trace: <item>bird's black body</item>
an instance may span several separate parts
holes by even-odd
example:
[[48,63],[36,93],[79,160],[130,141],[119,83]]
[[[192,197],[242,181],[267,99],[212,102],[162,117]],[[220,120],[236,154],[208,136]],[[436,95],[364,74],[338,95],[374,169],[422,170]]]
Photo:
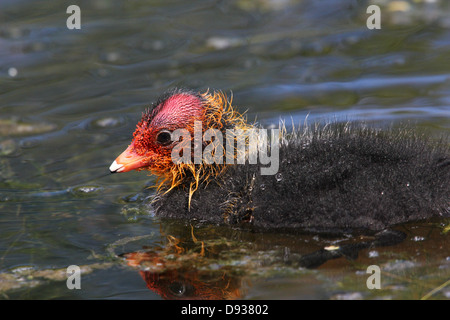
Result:
[[248,225],[263,229],[294,229],[318,232],[345,232],[355,230],[378,231],[400,223],[450,215],[450,160],[447,142],[437,144],[422,140],[410,132],[399,130],[381,131],[347,123],[309,129],[286,137],[280,148],[279,172],[274,175],[261,175],[259,165],[244,164],[228,165],[222,175],[202,183],[193,195],[189,206],[189,178],[180,186],[157,196],[152,204],[160,217],[207,221],[213,223],[239,226]]

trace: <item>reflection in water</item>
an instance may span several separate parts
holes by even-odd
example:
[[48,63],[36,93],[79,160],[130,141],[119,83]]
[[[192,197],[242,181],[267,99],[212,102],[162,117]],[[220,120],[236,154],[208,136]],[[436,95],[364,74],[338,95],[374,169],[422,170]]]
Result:
[[[256,274],[266,276],[283,270],[300,276],[307,268],[316,268],[331,260],[342,258],[349,260],[356,260],[360,250],[398,244],[406,238],[405,233],[393,230],[380,232],[372,236],[342,236],[338,238],[325,235],[320,241],[317,236],[301,235],[278,237],[278,243],[274,241],[276,234],[258,233],[224,229],[219,232],[211,226],[202,226],[196,230],[197,235],[194,234],[194,226],[175,228],[170,224],[167,229],[165,242],[162,246],[144,247],[142,251],[120,254],[127,264],[138,269],[148,288],[165,299],[243,299],[251,285],[251,277]],[[318,242],[313,250],[307,245],[314,237]]]
[[128,265],[139,268],[139,273],[145,281],[149,289],[155,292],[165,299],[236,299],[241,298],[245,295],[246,281],[243,276],[248,265],[244,265],[240,268],[233,268],[226,262],[221,265],[214,262],[221,254],[223,250],[232,250],[233,245],[238,246],[232,242],[224,239],[201,241],[196,239],[191,225],[191,237],[179,239],[171,235],[167,235],[167,242],[165,247],[161,248],[156,247],[148,251],[122,254]]
[[207,300],[214,299],[236,299],[245,296],[245,289],[244,280],[231,269],[220,269],[213,271],[192,268],[189,264],[177,266],[167,266],[167,260],[153,252],[149,252],[139,253],[135,253],[125,254],[128,264],[132,266],[142,267],[149,264],[159,265],[165,270],[161,272],[142,270],[138,271],[145,281],[149,289],[155,292],[165,299],[203,299]]

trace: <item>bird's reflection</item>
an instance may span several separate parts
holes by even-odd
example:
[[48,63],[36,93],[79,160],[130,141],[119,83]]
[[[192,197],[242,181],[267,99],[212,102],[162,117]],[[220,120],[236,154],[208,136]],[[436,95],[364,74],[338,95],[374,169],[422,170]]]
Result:
[[405,234],[398,231],[388,230],[369,236],[351,236],[329,237],[305,234],[300,236],[286,234],[282,237],[277,233],[252,232],[212,226],[200,227],[170,224],[162,226],[163,241],[157,246],[145,247],[141,250],[120,254],[129,266],[136,268],[146,283],[147,287],[165,299],[237,299],[244,298],[250,286],[252,276],[263,272],[291,268],[289,272],[319,267],[331,260],[342,258],[349,260],[357,259],[359,250],[396,244],[404,240]]
[[[208,270],[196,269],[190,266],[191,262],[194,266],[194,260],[189,263],[182,263],[178,266],[167,264],[168,261],[154,252],[143,252],[141,253],[131,253],[125,255],[128,264],[134,266],[139,266],[142,270],[138,271],[146,283],[147,287],[165,299],[202,299],[206,300],[215,299],[237,299],[242,297],[245,293],[243,287],[243,281],[246,281],[242,277],[225,268],[217,270]],[[148,264],[156,264],[161,266],[161,272],[157,272],[143,269],[142,266]],[[192,259],[199,259],[199,257],[192,257]]]
[[224,261],[224,253],[239,249],[239,244],[224,238],[198,240],[194,234],[194,228],[191,226],[184,229],[190,229],[190,234],[166,235],[165,245],[137,252],[127,253],[121,255],[129,266],[138,268],[140,274],[146,283],[147,287],[165,299],[201,299],[205,300],[218,299],[239,299],[245,295],[247,285],[245,277],[247,265],[243,263],[239,266],[233,266],[232,260]]

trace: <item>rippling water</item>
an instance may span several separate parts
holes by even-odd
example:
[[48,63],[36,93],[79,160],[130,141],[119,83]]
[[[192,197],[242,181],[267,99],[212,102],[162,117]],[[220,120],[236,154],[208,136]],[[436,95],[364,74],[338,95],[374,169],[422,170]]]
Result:
[[[77,1],[81,11],[81,30],[70,30],[66,27],[67,5],[54,1],[23,1],[0,2],[0,296],[4,298],[46,299],[55,298],[136,298],[145,299],[178,298],[184,295],[217,295],[227,285],[227,294],[218,298],[272,299],[321,298],[421,298],[448,279],[450,254],[442,222],[404,226],[409,233],[405,243],[391,248],[364,251],[356,262],[339,258],[313,271],[284,263],[291,257],[350,239],[323,239],[319,237],[249,233],[200,225],[169,224],[158,220],[142,207],[146,198],[151,198],[154,179],[138,172],[116,175],[108,175],[108,166],[128,144],[135,126],[146,106],[170,87],[180,86],[203,90],[214,88],[233,93],[234,104],[265,125],[278,123],[279,118],[301,124],[308,114],[310,120],[345,119],[373,121],[381,125],[408,122],[431,135],[448,134],[450,126],[450,8],[448,1],[337,1],[246,0],[226,1]],[[365,269],[372,264],[380,264],[392,276],[383,278],[385,290],[367,290]],[[81,290],[67,290],[65,269],[70,265],[79,265],[83,271]],[[372,3],[381,5],[381,30],[368,30],[366,8]],[[450,298],[450,288],[444,286],[432,298]],[[205,291],[194,291],[200,278]],[[136,253],[143,248],[149,250],[146,255]],[[147,262],[146,267],[136,268],[141,261]]]

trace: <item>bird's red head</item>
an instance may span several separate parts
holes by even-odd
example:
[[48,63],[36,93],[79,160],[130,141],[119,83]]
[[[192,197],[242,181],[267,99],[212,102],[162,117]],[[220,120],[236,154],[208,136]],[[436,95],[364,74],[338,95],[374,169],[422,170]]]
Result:
[[205,102],[201,96],[188,91],[177,90],[168,93],[162,97],[150,108],[144,112],[142,118],[138,124],[134,133],[132,142],[128,147],[113,163],[110,167],[110,172],[123,172],[146,169],[157,175],[163,175],[171,165],[171,152],[174,143],[171,139],[171,134],[174,130],[179,129],[191,128],[196,120],[202,121],[205,114]]
[[172,149],[181,141],[172,141],[172,132],[177,129],[184,129],[190,131],[193,140],[195,121],[201,121],[203,132],[210,128],[222,130],[229,128],[236,127],[236,125],[245,126],[246,123],[241,114],[235,112],[225,95],[221,92],[205,93],[201,94],[186,90],[177,89],[169,92],[164,95],[145,112],[134,133],[132,142],[124,152],[117,157],[110,167],[110,171],[114,173],[135,170],[148,170],[163,180],[159,187],[165,182],[170,182],[172,188],[180,183],[186,172],[190,171],[195,178],[197,186],[201,177],[205,172],[205,166],[183,165],[172,162]]

